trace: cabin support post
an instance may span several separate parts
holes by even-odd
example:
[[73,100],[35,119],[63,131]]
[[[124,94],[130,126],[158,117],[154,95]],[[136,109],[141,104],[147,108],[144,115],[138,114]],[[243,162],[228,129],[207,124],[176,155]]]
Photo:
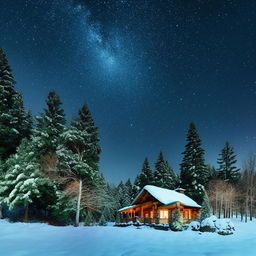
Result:
[[144,221],[143,208],[144,207],[141,207],[141,216],[139,217],[143,218],[143,223]]

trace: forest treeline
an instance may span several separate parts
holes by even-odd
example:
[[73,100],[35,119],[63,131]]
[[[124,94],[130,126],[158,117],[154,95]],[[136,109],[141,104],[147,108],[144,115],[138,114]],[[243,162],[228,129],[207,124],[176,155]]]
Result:
[[217,169],[205,163],[204,152],[198,132],[194,123],[190,124],[187,135],[187,141],[180,166],[180,175],[176,173],[165,158],[161,151],[153,168],[146,157],[141,170],[132,184],[130,179],[115,186],[108,184],[99,170],[100,147],[98,131],[88,106],[84,105],[79,109],[75,118],[68,124],[66,120],[60,97],[53,91],[49,92],[46,101],[46,105],[41,114],[33,118],[31,112],[25,110],[22,95],[15,90],[15,82],[11,68],[4,52],[0,48],[0,209],[0,216],[12,220],[33,220],[46,221],[53,224],[73,224],[77,226],[81,221],[88,225],[98,224],[103,225],[108,221],[118,221],[117,209],[130,205],[137,194],[146,185],[154,185],[165,188],[172,189],[179,187],[186,189],[186,193],[200,204],[205,204],[205,200],[209,201],[214,215],[227,217],[238,216],[245,220],[255,218],[256,210],[255,202],[256,196],[256,159],[255,155],[250,156],[241,170],[236,166],[237,159],[232,146],[226,142],[217,161]]

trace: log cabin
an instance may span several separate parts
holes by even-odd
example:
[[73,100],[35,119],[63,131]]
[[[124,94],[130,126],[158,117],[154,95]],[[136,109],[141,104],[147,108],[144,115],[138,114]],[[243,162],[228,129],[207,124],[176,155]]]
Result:
[[128,221],[138,222],[146,224],[166,224],[170,223],[171,216],[178,212],[178,213],[183,220],[188,223],[198,218],[201,206],[189,197],[185,195],[185,189],[179,188],[172,190],[162,188],[151,185],[148,185],[144,187],[133,201],[131,206],[128,206],[118,210],[120,214],[120,218],[121,222],[130,222]]

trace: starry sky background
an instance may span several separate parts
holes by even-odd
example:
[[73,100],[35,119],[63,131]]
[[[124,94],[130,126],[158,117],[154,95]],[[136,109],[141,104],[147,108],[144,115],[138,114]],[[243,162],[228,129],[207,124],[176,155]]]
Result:
[[256,14],[256,1],[251,0],[93,0],[9,0],[0,3],[0,45],[6,52],[17,82],[16,88],[23,93],[26,107],[32,110],[34,115],[38,114],[45,105],[45,99],[49,90],[54,89],[61,96],[68,121],[73,118],[83,103],[87,103],[99,128],[102,149],[101,162],[101,170],[109,182],[116,183],[129,177],[133,179],[140,170],[145,156],[154,164],[161,149],[174,169],[178,172],[184,148],[188,125],[191,121],[195,122],[200,134],[206,154],[207,163],[215,164],[220,150],[226,140],[230,141],[238,156],[240,166],[249,153],[256,152]]

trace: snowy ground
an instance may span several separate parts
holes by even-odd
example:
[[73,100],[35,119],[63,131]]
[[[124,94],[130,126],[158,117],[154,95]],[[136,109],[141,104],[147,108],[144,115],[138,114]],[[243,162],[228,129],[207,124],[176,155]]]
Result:
[[0,256],[52,256],[62,255],[75,256],[116,256],[137,256],[148,255],[152,256],[169,255],[219,255],[233,255],[231,256],[240,255],[256,255],[256,221],[248,224],[237,222],[235,224],[237,230],[234,235],[228,236],[221,236],[217,234],[204,233],[200,235],[198,232],[188,231],[181,232],[163,231],[147,228],[137,229],[133,227],[120,228],[108,226],[109,227],[56,227],[43,224],[39,224],[9,223],[5,221],[0,221]]

